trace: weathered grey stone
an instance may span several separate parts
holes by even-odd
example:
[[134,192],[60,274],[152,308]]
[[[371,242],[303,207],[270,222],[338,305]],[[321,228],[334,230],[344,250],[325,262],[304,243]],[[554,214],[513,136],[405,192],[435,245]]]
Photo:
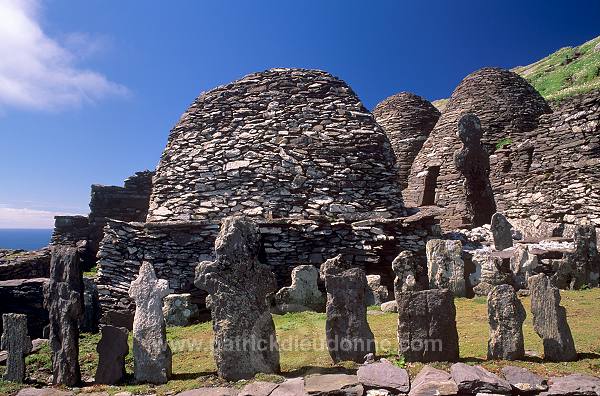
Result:
[[529,277],[533,275],[535,270],[539,265],[538,259],[536,255],[531,253],[527,245],[519,244],[516,247],[510,260],[510,264],[513,275],[514,284],[516,289],[527,289],[528,285],[527,281]]
[[535,393],[547,390],[548,388],[547,381],[543,378],[535,374],[524,368],[512,366],[506,366],[502,368],[502,373],[507,381],[509,382],[515,391],[522,393]]
[[458,335],[456,325],[456,311],[453,294],[449,289],[436,289],[416,292],[400,292],[397,300],[398,308],[398,330],[399,352],[409,361],[429,362],[438,361],[456,361],[459,357]]
[[381,311],[384,312],[389,313],[398,312],[398,306],[396,301],[395,300],[393,301],[386,302],[382,304],[381,305]]
[[269,396],[305,396],[306,394],[304,390],[304,379],[300,377],[301,378],[296,378],[288,379],[279,385]]
[[187,326],[191,324],[193,320],[197,318],[199,314],[198,306],[192,302],[192,296],[188,292],[183,294],[170,294],[163,299],[163,313],[167,326]]
[[375,352],[375,343],[374,336],[367,321],[366,304],[365,300],[368,287],[365,274],[361,269],[355,268],[348,269],[348,264],[344,262],[341,255],[324,262],[321,267],[321,275],[324,279],[327,292],[326,321],[326,334],[329,353],[334,362],[345,361],[351,361],[362,363],[363,359],[366,354]]
[[355,375],[342,374],[326,374],[324,375],[313,375],[305,378],[305,391],[308,395],[315,396],[362,396],[364,393],[364,389]]
[[317,311],[322,312],[325,307],[325,298],[318,287],[319,270],[315,267],[311,265],[302,265],[294,268],[291,275],[292,279],[292,285],[281,288],[275,295],[276,310],[283,313],[288,312]]
[[492,216],[496,211],[496,205],[489,177],[490,173],[490,164],[489,155],[481,144],[481,139],[483,135],[479,118],[473,114],[467,114],[462,116],[458,122],[458,135],[463,145],[462,149],[456,151],[454,155],[454,163],[456,168],[465,180],[463,185],[465,197],[466,211],[470,217],[470,222],[471,226],[476,227],[489,223]]
[[229,217],[222,221],[220,232],[215,243],[216,258],[214,262],[201,262],[196,269],[195,286],[208,292],[215,336],[215,345],[214,352],[218,375],[226,379],[235,380],[252,377],[257,373],[275,373],[279,371],[279,351],[276,339],[274,324],[266,300],[267,295],[276,291],[275,277],[267,266],[259,263],[257,258],[260,247],[260,235],[255,224],[248,219],[241,217]]
[[436,239],[427,241],[426,249],[428,268],[429,288],[445,289],[449,289],[458,297],[462,297],[466,296],[465,268],[462,256],[462,245],[460,241],[454,240],[443,240]]
[[44,286],[44,305],[48,311],[50,320],[50,328],[49,337],[52,354],[53,383],[73,386],[79,383],[81,379],[79,360],[79,322],[83,313],[83,290],[82,273],[79,267],[80,261],[76,247],[56,246],[52,248],[52,255],[49,281]]
[[425,365],[412,382],[409,396],[435,396],[433,395],[445,396],[456,395],[458,392],[458,388],[451,375],[444,371]]
[[560,306],[560,302],[561,298],[559,290],[551,285],[550,280],[545,274],[539,274],[529,278],[529,288],[531,295],[531,307],[534,329],[538,335],[542,338],[544,347],[544,358],[553,361],[569,361],[576,360],[577,356],[575,346],[567,320],[566,311],[564,307]]
[[157,278],[152,265],[148,262],[143,262],[136,280],[131,283],[129,294],[136,304],[136,308],[133,327],[134,376],[136,381],[140,383],[148,382],[157,384],[166,383],[171,375],[172,365],[172,354],[166,339],[166,327],[162,309],[163,305],[163,298],[171,292],[167,280]]
[[104,325],[101,331],[101,338],[96,349],[99,355],[99,359],[95,375],[95,383],[114,385],[120,382],[124,379],[126,373],[125,368],[125,358],[129,352],[128,339],[129,331],[124,328],[116,327],[109,325]]
[[522,304],[518,298],[512,286],[508,285],[501,285],[495,287],[490,293],[487,300],[488,318],[490,326],[490,333],[488,343],[488,350],[487,355],[488,359],[513,360],[518,360],[524,358],[525,354],[522,326],[526,316],[526,312]]
[[238,394],[238,396],[269,396],[272,394],[273,390],[277,388],[279,384],[275,383],[265,382],[261,381],[257,381],[244,386]]
[[600,379],[592,376],[579,374],[574,374],[563,377],[552,377],[549,381],[550,385],[548,391],[540,393],[540,396],[595,396],[600,395]]
[[79,325],[82,332],[96,333],[98,331],[99,309],[99,297],[97,287],[92,279],[83,277],[83,281],[84,289],[83,298],[84,310]]
[[491,218],[491,230],[494,242],[495,249],[500,251],[509,248],[513,246],[512,231],[513,226],[506,218],[502,213],[496,212]]
[[499,256],[491,252],[482,253],[473,254],[473,262],[480,270],[480,276],[479,283],[475,286],[473,288],[474,293],[479,296],[487,296],[495,286],[507,284],[512,285],[513,283],[513,274],[510,267],[510,259]]
[[20,390],[17,394],[17,396],[73,396],[74,392],[66,391],[54,388],[26,388]]
[[554,285],[561,289],[565,288],[576,290],[586,286],[594,287],[598,286],[598,279],[600,275],[600,255],[598,254],[596,230],[595,226],[590,224],[588,220],[574,228],[574,236],[575,252],[564,253],[564,267],[561,271],[557,271],[552,280]]
[[451,366],[451,375],[458,387],[459,393],[464,394],[490,393],[503,394],[511,394],[512,390],[511,386],[509,382],[488,371],[480,366],[469,366],[463,363],[456,363]]
[[394,391],[397,393],[407,393],[410,389],[410,380],[407,371],[392,364],[388,361],[382,359],[380,362],[372,363],[360,366],[357,372],[358,381],[367,389],[385,389]]
[[1,339],[1,349],[8,352],[8,358],[6,364],[6,371],[3,376],[4,381],[8,381],[22,383],[25,378],[25,357],[32,349],[32,343],[30,338],[27,334],[27,319],[26,315],[20,314],[2,314],[3,327],[3,331]]
[[381,275],[367,275],[367,282],[368,286],[366,298],[366,302],[367,306],[376,305],[380,305],[384,302],[388,301],[389,299],[387,287],[381,284]]
[[422,264],[421,261],[413,251],[406,250],[399,253],[399,255],[392,261],[392,268],[395,274],[394,287],[394,292],[395,294],[406,291],[418,291],[428,288],[428,279],[423,275],[427,272],[426,265]]
[[390,396],[393,394],[389,391],[384,389],[371,389],[366,391],[366,396]]
[[219,387],[207,388],[209,387],[203,387],[205,388],[200,388],[186,391],[179,393],[175,396],[238,396],[238,390],[233,388]]

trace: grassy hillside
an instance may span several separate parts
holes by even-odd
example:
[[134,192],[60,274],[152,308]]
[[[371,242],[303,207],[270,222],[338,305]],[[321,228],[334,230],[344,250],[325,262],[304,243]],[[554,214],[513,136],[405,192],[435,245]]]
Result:
[[554,100],[600,88],[600,36],[577,47],[565,47],[546,57],[530,65],[518,67],[513,70],[525,78],[548,100]]

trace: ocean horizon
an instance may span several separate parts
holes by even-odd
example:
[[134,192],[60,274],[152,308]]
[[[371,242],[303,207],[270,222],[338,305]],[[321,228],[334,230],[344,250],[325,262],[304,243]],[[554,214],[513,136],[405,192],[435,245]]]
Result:
[[52,229],[0,229],[0,248],[9,249],[13,249],[34,250],[39,249],[48,245],[53,231]]

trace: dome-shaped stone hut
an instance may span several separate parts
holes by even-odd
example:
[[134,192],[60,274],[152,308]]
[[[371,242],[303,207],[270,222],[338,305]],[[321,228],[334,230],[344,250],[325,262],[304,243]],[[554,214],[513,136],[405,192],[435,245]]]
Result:
[[456,134],[459,120],[464,113],[474,113],[480,120],[483,133],[482,143],[490,154],[493,154],[497,146],[537,127],[539,115],[551,112],[550,107],[537,91],[526,81],[515,73],[507,70],[496,68],[483,68],[467,76],[454,91],[442,115],[414,161],[410,173],[408,187],[404,191],[404,198],[409,206],[439,205],[447,208],[443,225],[450,228],[465,225],[465,213],[463,181],[453,162],[454,152],[462,146]]
[[201,94],[184,114],[171,133],[154,178],[148,218],[148,222],[186,220],[214,220],[233,214],[241,214],[265,218],[309,218],[317,216],[351,219],[398,216],[403,214],[403,203],[397,183],[394,154],[387,136],[348,85],[341,80],[323,71],[299,69],[272,69],[264,72],[252,74],[234,82]]
[[396,158],[398,169],[398,179],[401,189],[406,188],[411,167],[414,160],[439,118],[441,113],[428,101],[417,95],[407,92],[401,92],[385,99],[376,106],[372,112],[378,124],[383,127],[392,145]]

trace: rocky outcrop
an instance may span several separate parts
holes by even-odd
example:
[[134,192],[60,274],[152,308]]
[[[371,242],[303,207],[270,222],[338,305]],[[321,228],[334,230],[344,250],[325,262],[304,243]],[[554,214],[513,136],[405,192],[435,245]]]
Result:
[[456,311],[453,293],[447,289],[436,289],[416,292],[402,292],[397,295],[398,315],[398,331],[399,351],[408,361],[415,362],[454,361],[458,359],[459,353],[458,335],[456,325]]
[[501,285],[495,287],[490,293],[487,300],[488,316],[490,327],[490,332],[487,355],[488,359],[511,360],[519,360],[523,359],[525,355],[523,331],[522,330],[523,323],[526,317],[526,313],[512,286],[508,285]]
[[529,288],[531,295],[531,310],[533,318],[534,331],[542,338],[544,349],[544,358],[553,361],[569,361],[576,360],[577,356],[575,346],[567,320],[566,311],[564,307],[560,306],[560,302],[561,298],[559,289],[551,286],[550,280],[545,274],[539,274],[529,278]]
[[79,255],[75,247],[55,246],[52,250],[52,256],[50,270],[50,279],[44,286],[44,305],[49,314],[50,324],[49,340],[52,353],[52,360],[53,384],[60,384],[68,386],[75,386],[80,382],[81,378],[79,362],[79,322],[83,313],[83,286]]
[[449,289],[458,297],[466,297],[465,267],[462,257],[462,245],[460,241],[454,240],[440,240],[436,239],[427,242],[426,248],[429,284],[430,288],[445,289]]
[[6,364],[6,370],[2,378],[4,381],[8,381],[22,383],[25,378],[25,357],[32,349],[32,343],[30,338],[27,334],[27,317],[22,314],[2,314],[3,332],[1,337],[0,348],[8,353],[8,358]]
[[312,311],[323,312],[325,305],[325,298],[318,287],[319,270],[315,266],[309,265],[302,265],[294,268],[291,275],[293,283],[289,286],[281,288],[275,295],[276,312],[299,312],[311,310]]
[[344,261],[340,255],[323,263],[320,270],[321,276],[325,283],[327,292],[326,319],[326,336],[329,353],[334,362],[347,361],[362,362],[366,354],[375,352],[375,343],[374,336],[367,321],[366,302],[366,296],[368,287],[364,271],[357,268],[350,268],[349,264]]
[[193,320],[198,318],[199,312],[198,306],[192,302],[192,296],[188,293],[183,294],[170,294],[165,297],[163,301],[163,313],[167,326],[187,326],[191,324]]
[[134,376],[137,382],[159,384],[166,383],[171,375],[172,367],[172,354],[166,339],[166,327],[162,309],[163,305],[163,299],[171,292],[167,281],[163,279],[157,279],[154,269],[149,262],[145,262],[141,265],[138,277],[131,285],[129,292],[130,297],[135,301],[136,307],[133,328]]
[[372,112],[378,124],[382,126],[390,141],[395,155],[398,168],[398,180],[401,189],[406,188],[411,167],[414,159],[423,145],[440,116],[440,112],[428,101],[417,95],[406,92],[401,92],[385,99],[377,105]]
[[129,352],[128,339],[128,330],[124,328],[108,325],[104,325],[101,331],[101,338],[96,348],[99,358],[95,376],[95,383],[112,385],[120,383],[125,377],[125,358]]
[[[279,354],[274,325],[266,299],[268,294],[275,292],[276,288],[275,278],[267,266],[257,262],[260,246],[260,235],[256,224],[244,217],[231,217],[223,220],[220,232],[215,243],[216,260],[212,262],[201,262],[196,269],[195,286],[208,292],[215,336],[214,347],[214,354],[219,376],[231,380],[251,378],[257,373],[275,373],[279,371]],[[241,343],[242,347],[232,347]]]

